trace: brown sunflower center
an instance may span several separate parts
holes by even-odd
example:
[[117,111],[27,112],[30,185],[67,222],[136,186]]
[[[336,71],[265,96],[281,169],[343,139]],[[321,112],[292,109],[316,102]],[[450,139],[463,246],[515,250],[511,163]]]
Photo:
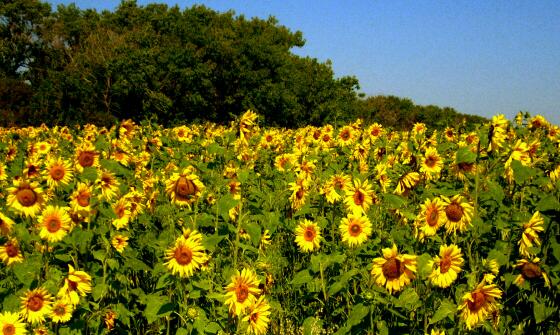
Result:
[[401,275],[404,271],[404,267],[401,261],[393,257],[394,258],[391,258],[385,262],[382,267],[382,271],[384,275],[388,280],[392,280],[400,277]]
[[176,249],[174,253],[174,257],[177,262],[181,265],[187,265],[191,263],[193,257],[193,253],[192,252],[189,248],[183,246],[176,248]]
[[78,287],[78,283],[74,281],[72,281],[68,279],[67,280],[69,289],[72,291],[76,291]]
[[297,199],[301,199],[303,198],[305,193],[303,189],[301,188],[300,187],[296,193],[296,197]]
[[33,165],[30,165],[28,166],[27,175],[30,177],[37,175],[38,175],[38,170],[37,166]]
[[325,134],[322,138],[323,142],[328,142],[332,139],[331,138],[329,134]]
[[57,181],[61,180],[63,179],[65,175],[65,171],[64,167],[59,165],[56,165],[51,168],[50,173],[51,178]]
[[273,138],[271,135],[267,135],[265,139],[266,139],[267,142],[272,142]]
[[82,151],[78,157],[78,163],[83,167],[90,167],[94,164],[95,154],[94,152],[88,151]]
[[313,241],[316,235],[315,229],[312,227],[307,227],[304,233],[304,239],[309,242]]
[[431,207],[427,209],[426,217],[426,221],[429,226],[436,226],[438,222],[439,214],[437,208]]
[[37,196],[35,192],[26,185],[24,188],[20,188],[16,193],[16,197],[18,201],[22,206],[29,207],[34,205],[37,201]]
[[521,268],[521,272],[523,277],[527,279],[533,279],[541,277],[542,273],[541,269],[540,268],[537,264],[531,263],[525,263]]
[[45,225],[46,229],[51,233],[55,233],[60,230],[61,226],[61,222],[59,218],[53,217],[49,219],[48,219]]
[[90,201],[90,196],[89,192],[82,192],[78,194],[77,199],[77,203],[82,207],[86,207],[89,205]]
[[251,322],[256,323],[258,321],[259,317],[259,313],[255,313],[251,314],[250,318]]
[[342,132],[340,136],[344,141],[348,140],[350,138],[350,134],[349,131],[346,130]]
[[16,334],[16,330],[14,325],[12,324],[6,323],[2,328],[2,334],[5,335],[12,335]]
[[313,137],[316,141],[317,140],[319,139],[321,135],[321,131],[319,130],[315,130],[315,132],[313,133]]
[[65,315],[66,311],[65,307],[60,305],[57,305],[53,310],[53,314],[58,315],[56,316],[61,316]]
[[248,297],[249,293],[249,290],[247,286],[243,284],[240,284],[235,290],[237,301],[241,303],[245,301]]
[[379,136],[381,129],[380,129],[376,127],[371,130],[371,135],[375,137]]
[[177,181],[175,186],[175,190],[176,194],[183,198],[186,198],[195,194],[197,189],[195,185],[192,180],[190,180],[184,177],[180,177]]
[[465,172],[469,172],[473,170],[474,165],[475,164],[471,163],[462,162],[457,165],[459,170]]
[[27,304],[27,308],[32,311],[35,312],[39,311],[43,307],[44,301],[42,296],[38,294],[35,294],[28,299]]
[[365,199],[365,195],[359,190],[358,190],[354,193],[353,198],[354,202],[357,206],[361,206],[364,203]]
[[448,255],[447,255],[443,257],[440,262],[440,273],[442,273],[443,274],[448,272],[451,266],[451,257]]
[[432,156],[428,156],[425,160],[426,167],[427,166],[431,168],[434,168],[438,160],[437,157]]
[[360,224],[354,221],[349,224],[349,228],[348,230],[350,235],[354,237],[359,235],[362,231],[362,228]]
[[462,219],[463,213],[463,208],[458,204],[454,202],[453,202],[446,207],[445,212],[448,219],[453,222],[458,222]]
[[15,257],[19,254],[19,250],[17,246],[10,242],[8,242],[5,246],[5,250],[7,255],[11,258]]
[[484,293],[480,292],[475,292],[471,294],[472,298],[472,301],[469,300],[467,304],[469,309],[473,312],[477,312],[485,303],[486,301],[486,297]]

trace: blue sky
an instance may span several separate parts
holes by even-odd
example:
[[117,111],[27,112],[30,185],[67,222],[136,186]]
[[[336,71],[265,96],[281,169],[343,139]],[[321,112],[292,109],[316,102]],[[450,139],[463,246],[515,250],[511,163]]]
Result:
[[[388,94],[411,98],[415,103],[425,105],[430,104],[453,107],[461,112],[486,116],[504,113],[510,120],[520,110],[542,115],[556,124],[560,123],[560,1],[408,1],[296,0],[274,1],[269,0],[147,1],[138,0],[140,5],[152,2],[162,2],[186,8],[196,3],[221,11],[232,10],[247,17],[262,17],[275,16],[280,24],[302,32],[306,42],[304,48],[293,50],[296,54],[313,57],[323,61],[329,59],[337,76],[354,75],[360,80],[361,91],[369,95]],[[114,9],[120,1],[57,0],[48,2],[54,4],[75,2],[79,8]]]

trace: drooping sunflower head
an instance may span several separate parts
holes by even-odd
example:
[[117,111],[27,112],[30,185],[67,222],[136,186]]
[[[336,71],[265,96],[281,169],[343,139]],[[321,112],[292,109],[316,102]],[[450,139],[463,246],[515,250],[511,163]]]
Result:
[[317,224],[306,219],[303,219],[296,228],[295,232],[296,236],[295,241],[301,251],[306,252],[311,252],[319,248],[321,239],[321,233],[320,228]]
[[417,256],[399,253],[396,245],[393,245],[392,248],[386,248],[382,249],[383,257],[373,259],[373,267],[371,273],[374,278],[375,282],[378,286],[385,287],[391,293],[400,291],[415,278],[415,273],[417,270]]
[[342,236],[342,241],[346,243],[351,247],[358,246],[365,242],[368,239],[372,232],[372,228],[371,223],[368,217],[364,216],[360,213],[350,213],[347,217],[343,218],[339,227],[340,232]]
[[529,257],[535,253],[531,248],[540,246],[541,242],[538,233],[543,232],[544,230],[544,220],[540,213],[541,212],[536,211],[528,222],[523,225],[524,230],[523,231],[522,236],[519,242],[519,251],[521,255],[525,257]]
[[39,213],[47,199],[43,192],[42,187],[41,189],[36,181],[30,182],[23,180],[14,180],[14,186],[7,189],[9,193],[7,200],[8,205],[17,212],[28,217],[35,217],[37,213]]
[[28,290],[21,299],[21,312],[22,316],[26,319],[26,321],[33,324],[40,323],[45,321],[45,316],[51,313],[52,300],[52,296],[43,288],[37,288],[33,290]]
[[537,257],[531,260],[525,259],[518,260],[516,264],[516,268],[521,272],[514,281],[514,284],[521,286],[527,281],[533,281],[543,278],[546,287],[550,287],[551,283],[549,278],[546,272],[544,272],[540,265],[540,258]]
[[231,314],[237,316],[244,312],[248,307],[256,301],[256,297],[261,293],[259,286],[260,283],[255,273],[251,269],[245,268],[240,272],[238,270],[231,278],[231,283],[227,285],[225,297],[226,297],[225,303],[228,307]]
[[493,313],[498,311],[499,307],[497,300],[501,298],[503,292],[494,284],[484,285],[487,284],[483,281],[472,291],[466,294],[462,297],[463,302],[458,308],[461,312],[461,317],[469,330],[474,328],[490,317]]

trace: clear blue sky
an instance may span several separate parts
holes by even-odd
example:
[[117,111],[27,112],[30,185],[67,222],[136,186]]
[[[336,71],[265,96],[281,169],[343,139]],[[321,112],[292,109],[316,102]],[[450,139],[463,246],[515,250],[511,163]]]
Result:
[[[555,124],[560,124],[560,0],[540,1],[407,1],[297,0],[273,1],[269,0],[149,1],[138,0],[138,4],[143,5],[150,2],[163,2],[183,8],[199,3],[219,11],[233,10],[248,17],[262,17],[275,16],[280,24],[302,32],[307,44],[293,52],[323,60],[331,59],[336,76],[355,75],[360,81],[361,91],[369,95],[388,94],[411,98],[415,103],[425,105],[430,104],[453,107],[461,112],[486,116],[504,113],[510,120],[520,110],[543,115]],[[121,1],[51,0],[51,4],[76,2],[79,8],[114,9]]]

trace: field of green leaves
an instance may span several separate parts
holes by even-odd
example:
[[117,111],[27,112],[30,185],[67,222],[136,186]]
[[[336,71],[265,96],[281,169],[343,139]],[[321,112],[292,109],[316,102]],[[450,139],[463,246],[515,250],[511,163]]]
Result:
[[398,132],[358,120],[350,125],[279,129],[260,125],[258,115],[249,111],[227,127],[210,123],[169,128],[125,121],[109,129],[88,125],[81,127],[0,128],[0,334],[277,334],[558,334],[560,330],[560,129],[540,116],[519,115],[510,122],[500,114],[474,132],[466,132],[463,125],[437,132],[418,123],[409,131]]

